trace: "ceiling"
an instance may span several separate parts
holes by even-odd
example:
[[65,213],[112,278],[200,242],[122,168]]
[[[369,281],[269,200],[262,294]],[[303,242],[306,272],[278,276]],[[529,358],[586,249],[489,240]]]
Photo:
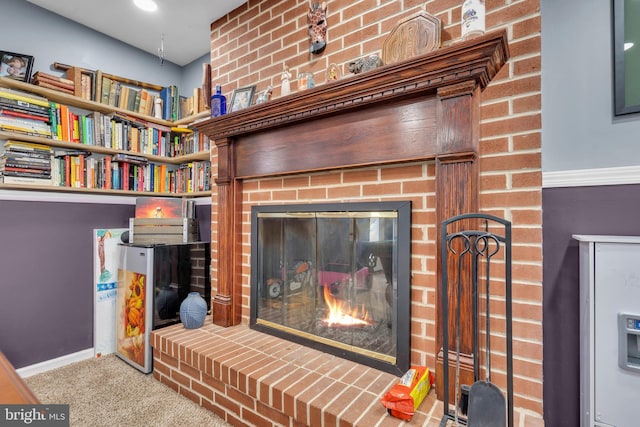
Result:
[[210,51],[210,24],[246,2],[245,0],[156,0],[159,9],[154,12],[145,12],[139,9],[133,4],[133,0],[26,0],[31,3],[74,21],[147,52],[157,55],[160,47],[164,48],[164,59],[180,66],[186,65]]

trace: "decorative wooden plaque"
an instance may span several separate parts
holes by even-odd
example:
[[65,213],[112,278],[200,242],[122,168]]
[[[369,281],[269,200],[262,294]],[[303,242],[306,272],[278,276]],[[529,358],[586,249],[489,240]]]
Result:
[[439,48],[441,44],[441,21],[437,18],[424,11],[421,11],[416,14],[404,19],[400,21],[385,40],[383,44],[382,53],[382,60],[385,65],[394,63],[427,53]]

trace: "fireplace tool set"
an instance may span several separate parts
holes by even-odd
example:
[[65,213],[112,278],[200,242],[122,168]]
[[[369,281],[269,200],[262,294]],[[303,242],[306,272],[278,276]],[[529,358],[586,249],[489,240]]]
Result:
[[[443,221],[441,232],[441,264],[442,268],[441,297],[443,326],[443,355],[442,390],[444,413],[439,426],[445,427],[451,419],[457,424],[472,427],[513,427],[513,392],[511,254],[511,223],[495,216],[480,214],[465,214]],[[491,321],[498,323],[500,317],[491,318],[491,266],[504,262],[504,313],[506,352],[506,395],[491,379],[491,345],[492,341],[491,330]],[[461,307],[471,302],[471,349],[473,364],[473,384],[460,384],[461,353],[462,349],[461,317],[468,312]],[[455,367],[454,406],[450,407],[450,381],[449,377],[450,353],[449,306],[451,302],[455,307]],[[481,334],[484,334],[484,346],[481,346]],[[485,374],[481,376],[481,363]],[[479,328],[483,320],[484,329]],[[484,230],[477,230],[479,224]]]

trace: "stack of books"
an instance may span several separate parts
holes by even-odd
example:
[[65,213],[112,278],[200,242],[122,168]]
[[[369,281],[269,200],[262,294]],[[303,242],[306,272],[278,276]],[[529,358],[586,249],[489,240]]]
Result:
[[0,156],[0,180],[4,183],[12,183],[42,185],[51,185],[51,160],[52,152],[51,147],[45,145],[18,141],[8,140],[4,145],[5,150],[2,156]]
[[34,74],[32,79],[32,83],[41,87],[42,87],[58,91],[72,95],[74,95],[75,87],[74,81],[69,79],[64,78],[39,71]]
[[50,113],[50,105],[48,99],[30,93],[8,88],[0,87],[0,131],[13,132],[42,137],[51,138]]

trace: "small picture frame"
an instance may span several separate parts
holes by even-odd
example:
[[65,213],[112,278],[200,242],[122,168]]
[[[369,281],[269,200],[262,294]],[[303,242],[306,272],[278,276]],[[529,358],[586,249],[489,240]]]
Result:
[[255,85],[245,87],[236,89],[233,91],[231,101],[229,105],[229,112],[235,112],[250,106],[252,101],[253,95],[256,88]]
[[6,77],[29,83],[34,60],[33,56],[22,54],[5,51],[0,51],[0,76]]

